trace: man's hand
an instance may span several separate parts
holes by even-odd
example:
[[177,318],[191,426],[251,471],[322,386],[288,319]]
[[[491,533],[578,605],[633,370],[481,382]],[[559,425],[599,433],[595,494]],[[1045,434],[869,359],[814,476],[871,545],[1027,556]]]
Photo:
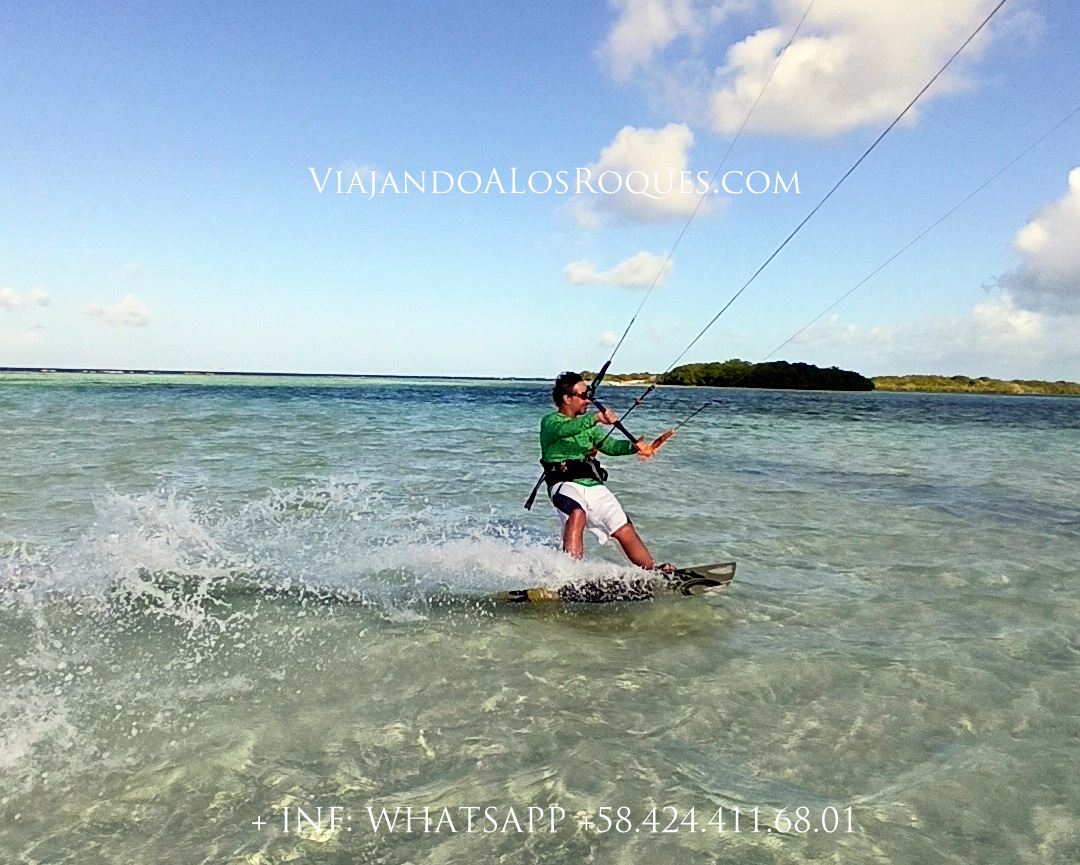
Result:
[[614,411],[609,408],[606,408],[602,411],[596,412],[595,416],[598,422],[608,425],[612,425],[617,422],[618,418]]
[[642,439],[639,439],[633,444],[639,456],[642,460],[646,460],[652,457],[655,453],[655,449],[652,444],[646,442]]
[[641,439],[637,440],[634,445],[640,458],[644,460],[651,458],[665,442],[675,435],[675,429],[673,428],[666,431],[650,444]]

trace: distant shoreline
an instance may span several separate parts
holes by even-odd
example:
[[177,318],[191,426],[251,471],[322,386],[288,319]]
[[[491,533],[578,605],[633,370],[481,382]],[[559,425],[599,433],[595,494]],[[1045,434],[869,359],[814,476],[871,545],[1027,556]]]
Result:
[[973,379],[965,376],[908,375],[904,376],[880,376],[871,378],[876,390],[891,392],[952,393],[1006,395],[1080,396],[1080,383],[1061,381],[1054,382],[1035,380],[1002,380],[983,377]]
[[[865,380],[873,384],[873,390],[888,392],[945,393],[1000,395],[1066,396],[1080,396],[1080,383],[1059,380],[1054,382],[1035,380],[1003,380],[986,377],[972,378],[966,376],[907,375],[903,376],[875,376]],[[659,374],[636,372],[621,374],[607,373],[605,382],[612,385],[626,386],[631,385],[662,386]],[[691,380],[677,382],[681,386],[712,386],[716,387],[737,386],[710,382],[707,377],[704,382]],[[746,373],[734,376],[736,382],[747,379]],[[727,365],[745,363],[740,361],[729,361]],[[810,387],[811,390],[830,389]],[[593,374],[585,373],[587,379]],[[776,386],[783,389],[783,383]],[[798,385],[791,385],[799,390]]]
[[[546,382],[550,379],[531,377],[477,375],[471,376],[453,375],[381,374],[320,372],[302,372],[136,369],[75,367],[18,367],[0,366],[0,383],[5,375],[63,374],[68,375],[135,376],[290,378],[317,379],[474,381]],[[1063,381],[1017,380],[1002,380],[983,377],[974,379],[963,376],[908,375],[871,377],[875,390],[885,392],[948,393],[1028,396],[1080,396],[1080,383]],[[654,386],[659,376],[653,374],[607,374],[606,383],[618,386]]]
[[438,375],[349,373],[321,372],[227,371],[100,368],[76,367],[69,368],[57,367],[12,367],[0,366],[0,374],[66,374],[99,375],[196,376],[302,378],[393,379],[483,380],[506,381],[547,381],[539,378],[507,376],[462,376]]

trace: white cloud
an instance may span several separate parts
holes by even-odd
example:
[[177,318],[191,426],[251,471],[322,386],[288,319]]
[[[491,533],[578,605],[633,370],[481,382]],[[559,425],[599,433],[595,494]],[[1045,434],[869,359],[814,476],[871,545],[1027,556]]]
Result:
[[[607,37],[597,50],[597,55],[617,81],[627,81],[638,71],[645,70],[652,74],[657,72],[656,58],[681,39],[686,40],[692,55],[699,54],[704,41],[712,31],[734,14],[753,10],[760,0],[649,0],[609,0],[609,5],[618,14]],[[673,65],[678,66],[684,62],[683,58],[672,59]]]
[[612,348],[618,343],[618,337],[613,331],[605,331],[598,340],[598,343],[601,348]]
[[1034,345],[1042,339],[1044,330],[1042,317],[1036,313],[1015,307],[1011,298],[1004,296],[1000,299],[977,304],[972,311],[972,316],[975,326],[974,331],[987,348],[997,344]]
[[655,52],[664,48],[680,36],[700,32],[701,26],[690,0],[610,0],[609,5],[618,11],[618,17],[607,38],[599,50],[599,55],[607,61],[613,77],[619,81],[628,80],[635,69],[650,62]]
[[[892,118],[921,88],[992,9],[996,0],[817,0],[777,69],[749,125],[756,132],[822,136],[835,135],[864,124],[879,124]],[[806,0],[611,0],[617,18],[597,53],[616,81],[626,81],[636,74],[658,106],[695,126],[708,126],[724,135],[734,133],[745,119],[808,5]],[[920,102],[967,86],[964,69],[969,68],[989,42],[988,32],[1006,26],[1015,38],[1030,39],[1038,24],[1030,10],[1023,6],[1005,11],[970,45]],[[721,63],[715,53],[721,24],[734,14],[752,11],[771,23],[729,46]],[[914,108],[907,121],[915,121]]]
[[50,302],[48,295],[43,291],[34,289],[22,294],[9,287],[1,287],[0,292],[0,308],[11,310],[23,306],[47,306]]
[[871,374],[922,373],[987,375],[1005,378],[1075,378],[1075,370],[1080,360],[1080,342],[1075,338],[1080,329],[1080,316],[1050,316],[1017,307],[1007,294],[975,305],[968,315],[926,317],[907,322],[866,328],[844,323],[835,314],[812,325],[791,344],[812,354],[813,362],[846,366]]
[[[992,9],[995,0],[817,0],[798,38],[790,45],[750,123],[755,131],[791,134],[834,135],[864,124],[877,124],[892,118],[912,98]],[[718,87],[711,96],[711,122],[714,130],[727,135],[739,128],[772,70],[780,52],[807,6],[803,0],[774,0],[777,24],[752,34],[729,49],[725,66],[717,72]],[[975,60],[988,41],[984,33],[967,48],[957,63],[940,78],[922,101],[967,86],[961,69]]]
[[998,282],[1021,308],[1037,311],[1072,314],[1080,313],[1080,167],[1072,170],[1068,177],[1068,191],[1062,199],[1041,209],[1016,235],[1014,246],[1023,257],[1023,262],[1018,269],[1001,277]]
[[129,294],[113,305],[88,304],[83,307],[83,313],[103,324],[115,326],[141,327],[149,325],[149,311],[146,305],[133,295]]
[[[579,225],[590,228],[597,227],[608,215],[630,221],[657,222],[675,218],[685,219],[699,203],[702,185],[690,171],[688,151],[694,140],[693,133],[684,124],[670,124],[662,129],[640,129],[628,125],[617,133],[611,144],[602,150],[597,162],[587,167],[590,173],[580,177],[589,179],[594,192],[584,191],[571,200],[571,213]],[[699,212],[704,215],[709,206],[705,202]]]
[[587,261],[575,261],[566,266],[564,273],[566,281],[571,284],[609,284],[630,287],[651,287],[654,281],[657,286],[663,285],[671,273],[673,262],[662,257],[642,251],[621,262],[612,269],[600,272],[596,265]]

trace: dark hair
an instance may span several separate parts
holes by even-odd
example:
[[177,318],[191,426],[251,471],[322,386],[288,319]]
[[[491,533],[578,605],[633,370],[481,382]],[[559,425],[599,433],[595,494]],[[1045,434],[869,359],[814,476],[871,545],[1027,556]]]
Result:
[[583,380],[582,376],[575,372],[567,371],[562,373],[556,378],[554,386],[552,390],[552,399],[557,407],[561,407],[563,397],[572,394],[576,385]]

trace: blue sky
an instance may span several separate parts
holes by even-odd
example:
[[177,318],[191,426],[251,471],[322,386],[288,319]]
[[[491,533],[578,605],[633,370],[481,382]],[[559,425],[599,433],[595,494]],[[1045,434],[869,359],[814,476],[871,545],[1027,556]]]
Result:
[[[477,193],[393,193],[406,172],[498,173],[505,189],[516,166],[520,189],[531,172],[613,171],[612,176],[713,171],[807,5],[803,0],[619,0],[610,3],[276,4],[8,3],[0,11],[0,117],[0,365],[221,369],[392,374],[552,376],[563,368],[597,368],[607,357],[684,224],[696,196]],[[664,370],[995,4],[986,0],[816,0],[724,169],[799,178],[799,193],[709,194],[615,360],[614,370]],[[738,357],[757,362],[1080,103],[1080,8],[1051,0],[1010,0],[987,31],[685,358],[704,361]],[[880,374],[910,372],[1080,380],[1080,175],[1080,114],[920,243],[776,356]],[[369,181],[374,170],[380,194],[336,194],[336,171]],[[310,171],[333,178],[321,194]]]

